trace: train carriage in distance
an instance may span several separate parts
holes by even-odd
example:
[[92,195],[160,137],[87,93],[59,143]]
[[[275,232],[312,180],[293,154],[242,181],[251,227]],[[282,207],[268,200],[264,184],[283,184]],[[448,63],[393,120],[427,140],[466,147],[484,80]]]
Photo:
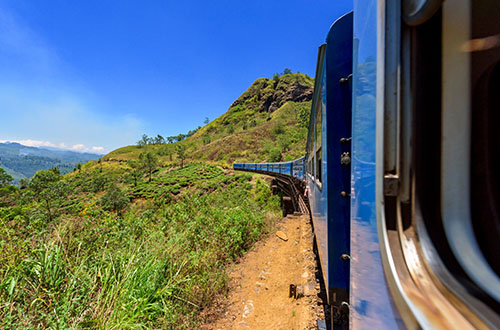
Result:
[[428,0],[364,1],[354,0],[354,11],[337,19],[328,32],[325,44],[319,47],[308,137],[304,157],[291,162],[275,163],[235,163],[233,169],[260,173],[274,177],[276,184],[283,192],[290,210],[310,214],[332,317],[332,329],[399,329],[403,328],[448,329],[500,328],[500,150],[500,2],[484,0]]

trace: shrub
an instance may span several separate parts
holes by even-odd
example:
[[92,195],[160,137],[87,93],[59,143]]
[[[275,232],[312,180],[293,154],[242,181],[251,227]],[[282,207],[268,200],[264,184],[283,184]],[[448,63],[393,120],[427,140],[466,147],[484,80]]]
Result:
[[129,203],[129,199],[123,192],[116,184],[112,184],[106,193],[101,199],[101,205],[104,210],[117,212],[121,214],[123,210],[127,207]]
[[303,106],[298,109],[297,116],[297,126],[304,128],[308,128],[309,124],[310,116],[310,108],[308,107]]
[[209,136],[208,132],[206,132],[203,134],[202,141],[205,144],[209,144],[211,141],[210,134]]
[[268,157],[268,161],[271,162],[277,162],[281,161],[282,154],[279,148],[272,148],[269,153]]
[[282,122],[276,122],[272,129],[272,134],[276,136],[284,133],[285,131],[285,130],[284,126]]

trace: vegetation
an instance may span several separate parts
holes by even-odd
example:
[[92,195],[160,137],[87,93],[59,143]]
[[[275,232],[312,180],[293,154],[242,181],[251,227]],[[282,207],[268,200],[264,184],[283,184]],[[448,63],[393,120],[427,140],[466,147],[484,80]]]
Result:
[[[199,160],[223,164],[229,167],[233,162],[242,161],[260,162],[265,161],[286,161],[301,157],[305,149],[311,102],[313,83],[313,79],[306,75],[298,73],[287,73],[292,71],[287,69],[281,74],[277,74],[277,82],[272,79],[262,78],[255,81],[250,88],[235,101],[226,113],[211,122],[206,121],[206,125],[193,131],[191,136],[172,144],[148,144],[140,146],[129,146],[118,149],[107,155],[105,159],[115,161],[125,161],[136,158],[145,150],[156,153],[160,162],[169,162],[176,161],[180,164],[192,160]],[[183,146],[184,151],[183,155],[177,152],[177,146]]]
[[13,180],[12,176],[11,176],[2,168],[0,168],[0,184],[1,186],[5,185],[10,184]]
[[235,173],[227,168],[234,161],[279,161],[297,158],[303,155],[310,105],[309,95],[313,80],[305,75],[287,72],[276,79],[259,79],[221,116],[182,137],[143,136],[139,145],[121,148],[96,161],[79,164],[74,171],[64,175],[56,168],[38,171],[31,180],[24,179],[17,187],[10,185],[12,179],[0,169],[0,328],[106,328],[121,329],[142,328],[189,329],[197,327],[199,311],[207,306],[216,294],[226,289],[226,265],[245,252],[273,223],[279,215],[279,198],[272,195],[266,182],[247,173]]
[[74,152],[65,150],[52,150],[40,148],[29,147],[16,143],[0,143],[0,168],[3,168],[13,179],[16,184],[23,178],[31,178],[39,170],[45,170],[56,167],[63,173],[67,173],[71,171],[76,167],[78,163],[97,159],[102,156],[95,154]]
[[144,172],[136,186],[128,177],[130,163],[102,163],[102,171],[97,163],[84,164],[81,170],[61,177],[57,170],[38,171],[25,190],[14,187],[1,195],[0,220],[0,328],[193,328],[198,311],[207,305],[218,291],[224,288],[227,279],[223,266],[246,251],[268,227],[269,221],[278,214],[278,200],[269,197],[269,189],[262,189],[263,183],[252,186],[249,174],[234,174],[217,166],[191,162],[182,168],[172,165],[156,168],[152,174]]
[[[164,138],[159,134],[155,137],[150,137],[146,134],[143,134],[141,138],[137,143],[137,146],[141,147],[145,145],[155,145],[162,144],[179,142],[191,136],[198,131],[201,127],[200,126],[194,130],[190,130],[187,134],[183,134],[181,133],[175,136],[170,136],[166,138]],[[208,118],[207,119],[206,117],[205,122],[207,122]]]

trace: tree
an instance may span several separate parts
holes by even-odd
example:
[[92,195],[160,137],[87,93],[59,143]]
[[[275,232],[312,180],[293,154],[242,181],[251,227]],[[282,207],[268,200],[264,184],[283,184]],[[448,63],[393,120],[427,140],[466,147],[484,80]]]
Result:
[[310,108],[308,107],[300,107],[297,114],[297,126],[304,128],[308,128],[309,127],[310,113]]
[[98,162],[99,168],[99,172],[102,173],[102,158],[99,158],[97,162]]
[[167,136],[168,143],[171,143],[169,144],[173,143],[174,139],[174,137],[173,136],[169,136],[168,138]]
[[273,135],[277,136],[284,133],[285,131],[285,127],[284,127],[282,122],[276,122],[274,126],[273,126],[271,131]]
[[202,141],[204,144],[208,144],[212,141],[211,140],[210,136],[208,132],[205,132],[202,137]]
[[0,168],[0,186],[7,185],[8,185],[13,181],[13,177],[8,174],[3,168]]
[[151,138],[152,143],[155,144],[163,144],[165,143],[165,139],[159,134],[154,138]]
[[35,175],[30,181],[29,188],[33,194],[33,198],[38,201],[41,202],[51,222],[55,216],[56,210],[61,203],[63,198],[68,191],[68,185],[60,180],[60,173],[55,169],[47,170],[37,171]]
[[98,173],[93,173],[87,177],[86,184],[88,188],[91,192],[97,193],[104,190],[108,184],[109,183],[109,179],[106,175],[101,173],[97,174]]
[[104,195],[101,199],[101,204],[103,209],[105,210],[117,212],[120,216],[124,209],[128,206],[129,202],[129,198],[125,194],[116,184],[112,184],[109,189]]
[[151,182],[152,176],[152,172],[157,168],[158,162],[157,158],[153,153],[149,152],[145,153],[141,153],[139,158],[141,163],[141,168],[145,170],[148,174],[149,178],[149,182]]
[[26,189],[29,185],[29,179],[25,178],[21,178],[19,182],[19,188],[22,189]]
[[208,117],[205,117],[205,119],[203,123],[206,125],[208,125],[210,121]]
[[137,143],[137,144],[140,148],[141,147],[145,145],[148,144],[149,140],[149,138],[147,134],[143,134],[141,140],[140,139]]
[[185,135],[181,133],[182,134],[180,134],[176,136],[174,136],[174,139],[178,142],[182,141],[186,136]]
[[288,68],[285,68],[283,72],[283,75],[290,74],[292,73],[292,70]]
[[137,182],[143,175],[143,171],[141,167],[141,163],[140,163],[135,160],[130,160],[126,163],[131,167],[132,170],[128,173],[129,177],[133,180],[134,184],[134,186],[137,186]]
[[165,145],[158,151],[158,155],[163,156],[167,155],[170,159],[171,162],[172,160],[172,148],[170,146],[166,145]]
[[178,157],[181,161],[181,166],[182,168],[184,164],[184,160],[186,159],[186,153],[185,155],[186,147],[184,145],[180,145],[180,144],[176,146],[176,152],[178,156]]
[[268,157],[268,161],[271,162],[277,162],[281,161],[281,156],[282,158],[281,152],[279,148],[275,147],[270,150]]

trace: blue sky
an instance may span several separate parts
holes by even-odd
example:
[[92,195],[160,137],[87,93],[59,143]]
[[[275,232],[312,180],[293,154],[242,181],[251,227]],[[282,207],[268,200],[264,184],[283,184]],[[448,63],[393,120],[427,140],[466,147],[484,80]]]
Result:
[[351,1],[320,0],[256,1],[233,0],[197,1],[127,1],[93,0],[84,1],[0,0],[0,141],[20,141],[29,145],[47,145],[82,151],[108,152],[121,146],[134,144],[142,134],[167,136],[182,133],[202,125],[205,117],[213,119],[224,113],[233,101],[258,77],[269,77],[287,67],[313,76],[318,47],[324,40],[329,27],[337,17],[352,9]]

